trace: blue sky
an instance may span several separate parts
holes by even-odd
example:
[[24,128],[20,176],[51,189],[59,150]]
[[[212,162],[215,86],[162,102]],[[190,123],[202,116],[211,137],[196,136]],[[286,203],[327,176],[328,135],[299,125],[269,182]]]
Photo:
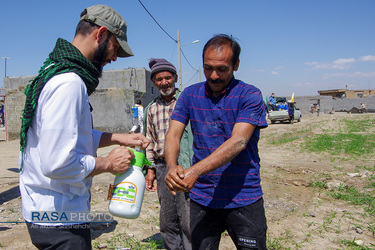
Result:
[[[205,0],[192,0],[188,1],[176,0],[141,0],[148,10],[169,35],[176,39],[179,29],[183,52],[189,62],[182,58],[182,78],[184,87],[199,81],[198,71],[202,64],[201,54],[205,42],[215,34],[224,33],[232,35],[237,38],[242,48],[239,70],[235,73],[235,77],[260,88],[264,96],[269,96],[272,91],[277,95],[316,95],[318,90],[347,88],[352,89],[375,89],[375,0],[369,0],[248,0]],[[0,0],[1,4],[0,13],[0,57],[10,57],[7,61],[7,76],[35,75],[54,46],[56,39],[60,37],[72,42],[79,15],[84,8],[96,4],[106,4],[115,8],[125,19],[128,25],[128,42],[134,53],[134,57],[121,59],[105,67],[105,70],[138,67],[148,68],[148,62],[151,57],[165,58],[173,63],[178,69],[178,57],[177,44],[158,26],[144,9],[138,0],[116,0],[98,1],[76,0],[53,1],[49,0],[17,1]],[[5,59],[0,60],[0,87],[2,87],[5,68]],[[198,39],[199,43],[189,44]],[[201,80],[205,79],[202,71]]]

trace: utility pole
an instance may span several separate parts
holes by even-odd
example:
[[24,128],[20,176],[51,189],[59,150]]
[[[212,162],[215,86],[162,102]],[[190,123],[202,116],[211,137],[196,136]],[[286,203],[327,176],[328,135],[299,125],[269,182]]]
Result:
[[179,77],[178,75],[179,81],[179,90],[182,91],[182,77],[181,60],[181,46],[179,30],[177,30],[177,36],[178,48],[178,52],[179,68]]
[[186,45],[198,43],[199,41],[200,40],[196,40],[192,42],[187,44],[181,45],[180,36],[179,30],[177,30],[177,35],[178,51],[179,68],[179,77],[178,75],[179,81],[179,88],[182,92],[182,77],[181,60],[181,47]]
[[10,57],[2,57],[2,59],[5,59],[5,79],[7,77],[6,73],[7,67],[7,59],[10,59]]
[[201,82],[201,66],[199,66],[199,82]]

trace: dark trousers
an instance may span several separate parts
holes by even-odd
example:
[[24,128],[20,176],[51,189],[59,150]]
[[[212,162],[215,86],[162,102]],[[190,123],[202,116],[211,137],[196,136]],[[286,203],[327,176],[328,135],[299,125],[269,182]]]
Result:
[[171,194],[167,187],[165,182],[166,170],[166,166],[164,161],[158,161],[156,164],[157,191],[160,204],[160,230],[163,240],[165,248],[169,250],[172,249],[180,249],[191,250],[190,234],[189,199],[188,193],[182,193],[178,192],[175,196]]
[[193,249],[219,249],[219,245],[222,233],[227,230],[234,243],[238,249],[266,249],[266,233],[267,229],[266,220],[263,202],[262,198],[256,202],[247,206],[233,209],[214,209],[203,206],[193,201],[190,201],[192,242]]
[[90,226],[88,223],[84,224],[71,225],[59,226],[42,226],[27,222],[27,226],[33,245],[39,249],[62,250],[69,250],[73,249],[78,250],[91,250],[91,237]]

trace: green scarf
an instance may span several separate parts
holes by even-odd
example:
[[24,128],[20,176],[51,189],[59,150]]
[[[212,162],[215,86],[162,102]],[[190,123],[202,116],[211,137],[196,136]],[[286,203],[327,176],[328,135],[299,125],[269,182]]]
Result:
[[[27,143],[27,131],[32,124],[33,118],[35,114],[39,96],[48,80],[56,75],[69,72],[73,72],[79,75],[84,82],[87,88],[88,95],[91,95],[95,90],[99,83],[98,79],[101,73],[87,58],[83,56],[79,50],[66,40],[59,38],[56,43],[54,50],[49,55],[49,56],[39,71],[39,73],[26,88],[25,91],[26,99],[25,106],[21,120],[22,120],[20,135],[20,149],[23,155],[23,153]],[[21,165],[20,172],[22,169],[22,163]]]

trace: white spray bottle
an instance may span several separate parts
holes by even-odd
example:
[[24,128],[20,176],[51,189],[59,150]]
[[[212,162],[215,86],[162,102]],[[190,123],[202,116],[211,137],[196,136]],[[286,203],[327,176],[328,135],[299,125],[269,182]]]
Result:
[[110,186],[108,197],[110,201],[109,204],[109,211],[112,215],[125,218],[132,219],[137,218],[139,215],[141,210],[145,188],[145,178],[142,172],[142,168],[144,164],[151,165],[152,163],[148,161],[144,154],[141,151],[139,147],[136,147],[136,150],[134,151],[135,157],[132,161],[129,169],[125,173],[117,175],[114,181],[114,185]]

